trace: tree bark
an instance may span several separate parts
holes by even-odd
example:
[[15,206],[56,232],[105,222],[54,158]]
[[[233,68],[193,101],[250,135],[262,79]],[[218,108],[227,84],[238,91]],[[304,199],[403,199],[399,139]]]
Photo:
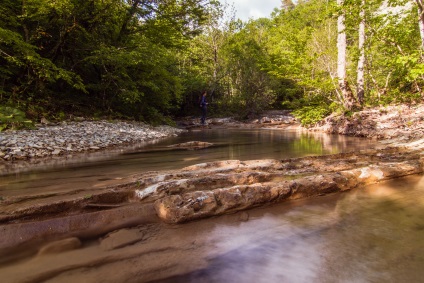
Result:
[[[25,19],[22,23],[22,25],[24,32],[24,38],[26,43],[30,42],[29,41],[29,32],[28,28],[26,24],[26,23]],[[26,17],[26,0],[23,0],[22,3],[22,15]]]
[[418,13],[419,17],[418,21],[419,23],[419,27],[421,38],[421,49],[423,49],[424,51],[424,5],[423,0],[416,0],[416,1],[418,8]]
[[[337,24],[338,31],[337,44],[338,53],[337,68],[338,83],[344,100],[343,102],[344,106],[347,110],[355,110],[357,107],[357,103],[354,97],[351,89],[347,80],[346,71],[346,55],[347,45],[345,29],[345,15],[342,11],[338,17]],[[343,7],[344,0],[336,0],[339,7]]]
[[361,3],[360,17],[359,32],[359,41],[358,45],[359,51],[360,54],[358,59],[357,74],[357,96],[359,104],[362,106],[364,105],[364,97],[365,93],[364,86],[364,76],[365,54],[365,42],[366,38],[365,29],[365,0],[362,0]]
[[124,20],[120,29],[117,39],[117,41],[119,41],[121,40],[123,35],[127,28],[128,24],[136,12],[139,5],[141,4],[142,0],[134,0],[131,6],[127,12],[126,18]]

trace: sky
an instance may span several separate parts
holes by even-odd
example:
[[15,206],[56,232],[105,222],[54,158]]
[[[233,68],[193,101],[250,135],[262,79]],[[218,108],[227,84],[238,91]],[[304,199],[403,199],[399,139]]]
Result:
[[226,0],[230,5],[233,1],[236,12],[236,18],[240,18],[241,20],[246,21],[250,18],[256,19],[262,17],[269,17],[274,8],[280,8],[281,4],[281,0]]

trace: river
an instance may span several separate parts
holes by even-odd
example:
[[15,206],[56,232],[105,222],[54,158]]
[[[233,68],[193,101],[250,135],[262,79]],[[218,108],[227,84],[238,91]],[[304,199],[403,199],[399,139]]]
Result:
[[[408,177],[384,182],[348,192],[307,199],[297,200],[179,225],[166,225],[156,220],[149,224],[125,228],[95,239],[83,239],[82,248],[57,253],[40,254],[0,265],[0,278],[6,282],[206,282],[248,282],[421,282],[424,276],[424,178],[420,174]],[[227,159],[254,159],[273,158],[278,159],[361,150],[373,147],[377,143],[366,139],[331,135],[272,130],[209,130],[188,133],[154,143],[142,145],[120,152],[98,154],[59,166],[47,165],[42,168],[0,177],[0,195],[16,195],[67,189],[77,186],[93,187],[112,181],[120,182],[128,175],[146,171],[175,169],[198,163]],[[212,147],[200,150],[171,150],[168,145],[197,140],[213,143]]]
[[[319,155],[328,154],[366,149],[376,145],[376,142],[368,139],[335,135],[273,129],[236,130],[218,129],[216,130],[208,130],[192,131],[173,137],[158,141],[136,145],[124,149],[107,151],[89,154],[69,159],[64,158],[42,163],[32,169],[6,175],[0,175],[0,196],[5,197],[66,191],[70,189],[96,187],[119,183],[128,176],[143,172],[176,169],[199,163],[220,160],[282,159],[312,155]],[[200,141],[214,143],[212,147],[200,150],[176,150],[167,146],[189,141]]]

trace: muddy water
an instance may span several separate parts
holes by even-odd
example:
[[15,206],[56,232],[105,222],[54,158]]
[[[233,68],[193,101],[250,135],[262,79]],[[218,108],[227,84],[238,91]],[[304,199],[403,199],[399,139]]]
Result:
[[[278,159],[352,151],[369,148],[377,143],[367,139],[316,133],[305,133],[294,131],[257,129],[253,130],[222,130],[211,130],[193,131],[155,143],[141,145],[125,149],[92,154],[70,159],[54,160],[43,164],[29,171],[24,171],[6,175],[0,173],[0,197],[18,196],[32,194],[42,194],[54,192],[62,192],[79,189],[94,188],[125,182],[127,177],[141,172],[174,169],[209,161],[234,159],[245,160],[271,158]],[[177,150],[169,148],[169,145],[181,143],[190,141],[201,141],[213,143],[212,147],[200,150]]]

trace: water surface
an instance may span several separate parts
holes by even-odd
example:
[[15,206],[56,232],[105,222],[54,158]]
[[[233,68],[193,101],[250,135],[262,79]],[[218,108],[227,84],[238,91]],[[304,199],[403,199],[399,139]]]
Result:
[[346,193],[293,202],[288,205],[278,205],[272,208],[263,208],[250,212],[252,216],[249,221],[239,224],[217,225],[209,235],[209,240],[216,243],[215,249],[224,251],[222,255],[208,259],[208,267],[180,276],[176,276],[158,282],[171,282],[175,283],[190,282],[225,282],[229,283],[246,282],[375,282],[423,282],[424,273],[424,180],[422,174],[390,181]]
[[[159,282],[207,282],[248,283],[289,282],[422,282],[424,277],[424,179],[421,174],[394,180],[347,192],[308,199],[292,201],[233,214],[180,225],[159,225],[159,233],[153,237],[121,249],[122,255],[146,245],[158,245],[155,250],[158,254],[144,253],[127,261],[112,262],[108,256],[98,260],[98,266],[77,267],[66,252],[51,256],[48,260],[63,263],[62,271],[50,282],[98,282],[99,278],[111,282],[145,282],[143,273],[138,272],[166,251],[174,256],[165,256],[152,270],[164,273],[179,270],[192,270],[177,276],[173,273]],[[95,187],[107,181],[122,178],[130,174],[154,170],[175,169],[197,163],[227,159],[252,159],[273,158],[277,159],[351,151],[372,147],[374,142],[364,139],[329,135],[292,132],[277,130],[213,130],[188,133],[180,136],[121,152],[84,160],[79,163],[65,163],[59,167],[48,167],[19,174],[2,176],[0,187],[1,195],[24,194],[30,192],[44,192],[79,187]],[[168,145],[196,140],[214,143],[213,147],[201,150],[169,150]],[[91,252],[95,256],[102,252],[97,240],[69,253],[82,260]],[[25,270],[40,261],[41,266],[45,266],[42,256],[9,264],[5,268]],[[140,227],[128,227],[130,232]],[[173,267],[162,270],[162,265]],[[155,243],[156,237],[162,237],[160,241]],[[248,218],[237,215],[248,214]]]
[[[377,143],[368,139],[318,133],[312,133],[274,129],[235,130],[219,129],[193,131],[159,141],[141,144],[125,149],[101,152],[70,159],[53,160],[51,164],[47,163],[30,170],[19,173],[0,176],[0,196],[5,197],[19,195],[45,193],[99,187],[118,182],[127,176],[143,172],[174,169],[205,162],[220,160],[232,160],[279,159],[353,151],[370,148]],[[190,141],[200,141],[214,143],[212,147],[199,150],[172,149],[167,146]]]

